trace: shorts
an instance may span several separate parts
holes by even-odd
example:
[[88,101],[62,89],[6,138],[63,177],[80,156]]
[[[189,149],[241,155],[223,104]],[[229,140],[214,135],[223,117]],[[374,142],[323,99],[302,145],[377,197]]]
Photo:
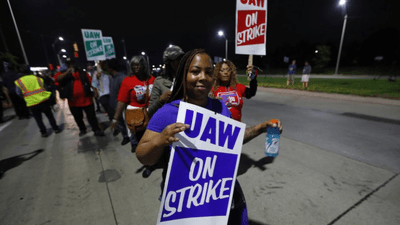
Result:
[[292,74],[293,75],[288,74],[287,77],[287,81],[290,81],[294,82],[294,75]]
[[305,74],[303,76],[302,74],[301,82],[309,82],[309,76],[311,75]]

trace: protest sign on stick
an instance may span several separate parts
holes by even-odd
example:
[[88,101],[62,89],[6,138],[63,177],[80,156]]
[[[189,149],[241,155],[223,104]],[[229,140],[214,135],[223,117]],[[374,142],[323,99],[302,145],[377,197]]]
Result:
[[103,36],[103,43],[105,54],[106,59],[116,58],[116,55],[113,41],[112,37],[107,37]]
[[174,143],[172,146],[159,215],[157,224],[162,225],[180,225],[227,224],[230,210],[243,141],[245,129],[246,125],[227,117],[206,109],[189,103],[180,102],[177,122],[188,124],[191,127],[175,136],[179,138],[179,142]]
[[266,55],[266,42],[267,20],[267,0],[237,0],[236,15],[236,54],[261,55]]
[[81,29],[86,53],[87,60],[90,61],[100,60],[104,60],[106,59],[105,54],[103,43],[103,39],[102,32],[101,30]]

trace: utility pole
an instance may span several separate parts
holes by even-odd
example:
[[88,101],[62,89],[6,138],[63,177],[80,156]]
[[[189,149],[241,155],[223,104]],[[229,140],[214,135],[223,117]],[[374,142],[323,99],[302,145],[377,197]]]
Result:
[[16,29],[17,35],[18,36],[21,47],[23,54],[25,62],[25,64],[29,65],[29,64],[25,51],[22,41],[21,37],[20,36],[16,21],[10,4],[9,0],[7,0],[10,10],[14,24]]

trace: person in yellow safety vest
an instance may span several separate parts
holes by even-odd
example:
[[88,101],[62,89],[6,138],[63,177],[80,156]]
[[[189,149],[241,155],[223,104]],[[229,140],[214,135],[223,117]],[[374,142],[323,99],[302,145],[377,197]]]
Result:
[[28,108],[30,109],[40,129],[42,137],[48,137],[49,135],[45,126],[42,119],[42,113],[44,113],[48,119],[55,133],[60,133],[61,131],[56,123],[55,119],[51,110],[50,105],[48,99],[50,98],[51,92],[45,91],[43,79],[33,75],[28,64],[21,66],[21,71],[24,75],[20,78],[15,81],[16,87],[16,92],[24,97]]

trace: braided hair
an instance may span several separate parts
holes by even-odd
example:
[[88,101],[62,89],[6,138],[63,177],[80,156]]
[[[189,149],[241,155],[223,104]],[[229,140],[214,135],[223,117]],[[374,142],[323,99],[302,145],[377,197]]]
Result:
[[181,60],[178,68],[172,93],[170,98],[168,102],[170,103],[171,102],[180,99],[186,100],[187,95],[186,90],[187,92],[187,87],[186,80],[190,65],[193,60],[194,57],[198,54],[206,54],[211,58],[208,54],[204,49],[195,49],[186,53]]

